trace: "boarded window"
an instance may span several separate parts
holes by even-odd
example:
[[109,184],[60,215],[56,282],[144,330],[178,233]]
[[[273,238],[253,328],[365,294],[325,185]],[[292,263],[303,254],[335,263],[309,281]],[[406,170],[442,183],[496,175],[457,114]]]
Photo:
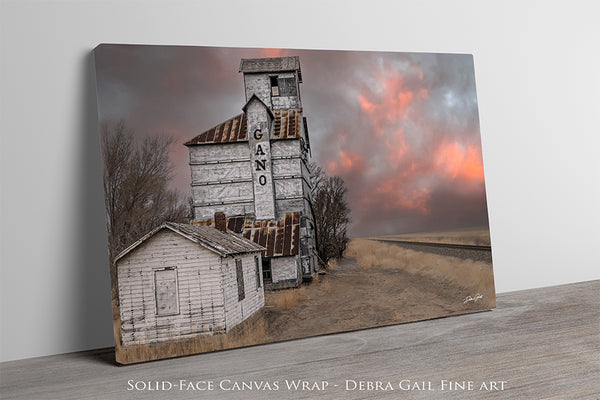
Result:
[[165,269],[155,270],[155,289],[156,311],[157,316],[179,314],[177,275],[177,270],[174,268],[163,268]]
[[239,258],[235,260],[236,264],[236,275],[237,279],[238,295],[238,301],[242,301],[245,297],[244,280],[243,273],[242,262]]
[[297,94],[296,82],[295,78],[291,77],[293,78],[278,78],[279,95],[282,96],[296,96]]
[[255,265],[255,269],[256,283],[256,287],[258,290],[261,286],[261,277],[259,261],[258,255],[254,257]]

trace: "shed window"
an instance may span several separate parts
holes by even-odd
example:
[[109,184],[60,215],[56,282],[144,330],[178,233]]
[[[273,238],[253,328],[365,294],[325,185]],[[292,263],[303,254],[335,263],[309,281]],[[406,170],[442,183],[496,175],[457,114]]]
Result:
[[285,96],[297,96],[296,78],[292,77],[286,78],[282,78],[275,76],[271,76],[270,79],[271,89],[271,93],[272,97]]
[[155,289],[156,311],[157,316],[171,315],[179,313],[177,274],[176,267],[167,267],[167,268],[155,270]]
[[244,279],[243,274],[242,261],[241,259],[237,259],[235,260],[236,266],[236,273],[238,292],[238,301],[242,301],[245,297]]
[[291,77],[293,78],[278,78],[279,95],[282,96],[296,96],[297,94],[296,82],[295,78]]
[[272,76],[270,77],[271,91],[272,91],[271,95],[275,97],[278,96],[279,96],[279,91],[278,80],[276,76]]
[[255,265],[255,271],[256,281],[256,285],[257,291],[261,286],[261,274],[260,270],[259,257],[257,256],[254,257]]
[[263,277],[263,281],[265,284],[270,283],[272,283],[271,261],[270,259],[264,258],[262,260]]

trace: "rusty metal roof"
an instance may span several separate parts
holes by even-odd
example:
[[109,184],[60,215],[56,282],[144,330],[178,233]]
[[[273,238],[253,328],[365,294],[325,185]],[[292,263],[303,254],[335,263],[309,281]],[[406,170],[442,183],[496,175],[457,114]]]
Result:
[[[246,115],[242,113],[214,127],[185,143],[186,146],[196,145],[243,142],[248,140]],[[274,120],[273,139],[296,139],[301,137],[301,129],[303,109],[287,109],[273,110]]]
[[[256,221],[251,217],[240,216],[227,218],[227,229],[234,232],[239,233],[245,238],[267,249],[263,255],[269,257],[290,256],[299,254],[300,229],[300,212],[294,212],[292,213],[287,213],[281,218],[277,220]],[[214,220],[208,219],[200,221],[192,221],[194,225],[214,226]]]
[[274,122],[273,137],[275,138],[284,139],[301,138],[302,109],[282,109],[273,111],[275,117]]
[[223,232],[213,227],[178,223],[166,222],[145,235],[118,255],[115,260],[116,262],[158,232],[164,229],[168,229],[196,243],[201,245],[222,256],[253,252],[260,252],[265,251],[264,247],[233,232]]
[[242,59],[240,65],[239,72],[248,73],[273,72],[288,71],[296,71],[300,72],[300,63],[299,56],[290,56],[288,57],[260,58],[248,59]]
[[242,113],[220,124],[197,136],[184,144],[187,146],[201,144],[224,143],[246,141],[248,140],[246,115]]

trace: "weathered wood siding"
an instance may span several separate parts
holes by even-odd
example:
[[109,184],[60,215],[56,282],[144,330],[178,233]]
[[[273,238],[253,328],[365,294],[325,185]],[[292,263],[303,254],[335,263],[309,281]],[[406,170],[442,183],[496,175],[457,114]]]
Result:
[[252,94],[256,94],[266,105],[272,108],[271,97],[271,88],[269,75],[261,73],[259,74],[244,74],[244,82],[245,86],[246,102],[252,97]]
[[275,190],[277,198],[278,199],[293,197],[303,197],[303,187],[301,178],[283,178],[275,181]]
[[302,163],[300,158],[288,158],[284,159],[276,159],[272,161],[273,174],[275,178],[278,178],[290,176],[302,176],[302,170],[301,165]]
[[301,145],[300,140],[274,140],[271,145],[272,156],[273,160],[284,157],[301,157],[302,149]]
[[246,202],[226,204],[219,203],[202,206],[194,206],[194,219],[200,221],[211,219],[213,218],[216,212],[225,212],[227,216],[241,216],[254,213],[254,202]]
[[311,175],[307,165],[307,160],[304,159],[301,163],[301,174],[304,178],[306,180],[309,182],[310,182],[310,177]]
[[190,164],[201,163],[238,161],[250,161],[249,147],[247,142],[241,142],[237,143],[214,144],[199,146],[188,146],[190,155]]
[[[194,200],[194,216],[196,220],[211,219],[216,211],[223,211],[228,216],[243,215],[256,212],[255,192],[252,180],[252,168],[248,143],[230,143],[190,147],[190,162],[192,181],[192,192]],[[275,200],[275,212],[280,215],[290,212],[302,211],[306,215],[310,215],[309,198],[310,200],[309,173],[308,168],[302,158],[303,150],[300,140],[275,140],[270,143],[272,161],[267,186],[271,187],[270,172],[272,172]],[[268,204],[264,200],[261,204]]]
[[213,218],[215,212],[222,211],[229,215],[244,215],[248,213],[254,213],[254,197],[252,179],[252,169],[250,161],[250,154],[248,143],[229,143],[221,145],[217,144],[201,146],[189,146],[190,155],[191,183],[194,202],[194,217],[198,220]]
[[289,260],[277,261],[272,268],[275,282],[277,274],[281,274],[281,280],[288,279],[294,269],[298,270],[304,278],[309,278],[317,271],[318,265],[314,252],[316,248],[314,218],[310,204],[312,197],[310,183],[310,172],[307,166],[307,156],[306,151],[301,140],[283,140],[274,142],[272,146],[273,162],[276,202],[276,210],[279,215],[289,212],[301,212],[304,226],[301,230],[301,259],[295,260],[296,264],[295,268]]
[[[252,253],[222,259],[222,269],[224,280],[224,294],[226,315],[225,313],[227,330],[229,330],[253,314],[264,306],[264,286],[262,282],[262,262],[260,257],[260,253]],[[235,259],[240,259],[242,262],[245,298],[239,302],[236,267]],[[254,257],[258,256],[259,266],[259,274],[260,286],[257,288],[257,277]]]
[[[141,344],[165,341],[181,338],[191,337],[201,333],[224,331],[226,327],[220,256],[169,230],[164,230],[157,233],[117,263],[122,339],[124,345]],[[154,283],[154,270],[165,267],[175,267],[177,272],[177,281],[179,304],[178,314],[157,317]]]
[[281,140],[272,142],[273,166],[273,170],[275,186],[276,206],[277,213],[280,215],[289,212],[295,212],[299,211],[305,214],[310,211],[306,209],[307,200],[305,201],[304,197],[308,198],[310,191],[307,192],[309,176],[308,171],[301,157],[303,150],[300,140]]
[[[222,182],[251,181],[252,177],[251,169],[251,165],[249,161],[241,161],[235,162],[206,164],[202,165],[194,165],[191,169],[191,179],[192,185],[199,185],[217,183]],[[228,145],[212,145],[224,148]],[[230,153],[225,150],[224,151],[225,154]]]
[[305,202],[301,199],[295,198],[297,199],[280,199],[276,200],[276,208],[278,215],[285,215],[286,213],[305,210],[303,207]]
[[208,205],[211,203],[223,203],[221,204],[248,202],[253,200],[252,191],[252,182],[236,182],[234,183],[223,183],[199,186],[194,186],[193,189],[194,198],[198,199],[196,204],[201,205]]

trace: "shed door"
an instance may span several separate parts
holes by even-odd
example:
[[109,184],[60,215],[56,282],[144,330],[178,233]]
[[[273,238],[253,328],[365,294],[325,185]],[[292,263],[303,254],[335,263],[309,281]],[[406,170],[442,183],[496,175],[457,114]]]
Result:
[[174,268],[164,268],[166,269],[155,270],[155,288],[156,310],[156,315],[170,315],[179,313],[178,306],[177,270]]

